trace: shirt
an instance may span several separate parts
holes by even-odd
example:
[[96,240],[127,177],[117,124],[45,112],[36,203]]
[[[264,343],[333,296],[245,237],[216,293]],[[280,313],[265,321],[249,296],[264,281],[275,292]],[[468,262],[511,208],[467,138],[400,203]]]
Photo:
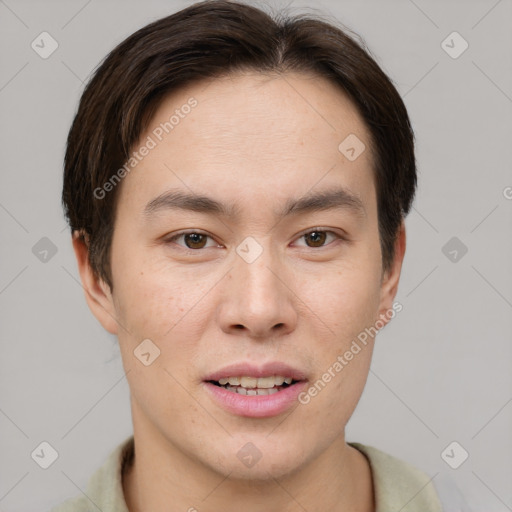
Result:
[[[471,512],[459,492],[452,486],[445,483],[440,485],[420,470],[401,460],[372,447],[358,443],[347,443],[365,455],[369,462],[372,474],[375,500],[375,512]],[[117,447],[108,457],[102,466],[91,476],[85,495],[69,499],[49,512],[89,512],[96,509],[93,504],[103,512],[129,512],[124,497],[122,485],[122,472],[124,464],[132,459],[134,451],[134,439],[133,434]]]

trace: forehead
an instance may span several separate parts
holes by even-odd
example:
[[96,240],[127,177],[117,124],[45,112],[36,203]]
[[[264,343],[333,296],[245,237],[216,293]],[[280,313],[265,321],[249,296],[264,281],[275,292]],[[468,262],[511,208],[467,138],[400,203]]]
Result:
[[[159,106],[148,127],[132,150],[136,152],[144,146],[152,146],[125,179],[123,185],[125,198],[139,202],[162,193],[167,188],[184,187],[187,191],[231,194],[243,203],[243,197],[260,192],[283,200],[304,192],[322,181],[322,185],[343,184],[360,195],[367,194],[373,186],[372,164],[369,133],[355,106],[339,87],[327,80],[316,75],[297,73],[265,75],[252,72],[205,80],[183,88],[167,96]],[[349,159],[339,146],[347,139],[353,142],[355,136],[361,145],[355,149],[367,148],[354,160]]]

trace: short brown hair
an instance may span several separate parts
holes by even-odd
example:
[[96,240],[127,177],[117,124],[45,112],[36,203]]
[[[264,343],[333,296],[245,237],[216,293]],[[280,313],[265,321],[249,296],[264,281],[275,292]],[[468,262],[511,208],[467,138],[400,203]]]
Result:
[[129,36],[107,55],[86,86],[68,136],[64,165],[64,178],[62,200],[72,234],[77,230],[88,238],[90,264],[93,271],[113,289],[110,262],[110,252],[119,186],[100,200],[93,192],[105,183],[128,159],[132,148],[144,131],[164,96],[195,81],[223,76],[237,71],[282,72],[291,71],[312,72],[337,84],[356,106],[370,132],[377,194],[380,242],[384,269],[389,269],[394,257],[394,243],[402,221],[409,211],[414,197],[417,179],[414,151],[414,136],[405,106],[393,84],[371,56],[362,39],[346,30],[309,15],[285,16],[281,13],[274,17],[253,6],[228,0],[213,0],[196,3],[174,14],[151,23]]

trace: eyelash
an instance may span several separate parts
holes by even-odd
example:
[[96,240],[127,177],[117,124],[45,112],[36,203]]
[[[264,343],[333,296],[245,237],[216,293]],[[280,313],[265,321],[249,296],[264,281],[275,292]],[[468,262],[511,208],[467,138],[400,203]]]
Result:
[[[325,233],[334,235],[336,239],[344,241],[348,241],[347,238],[340,234],[333,231],[319,228],[314,228],[302,233],[297,239],[303,238],[303,237],[314,232],[317,233]],[[213,239],[213,237],[207,233],[203,232],[199,230],[187,230],[176,234],[171,237],[166,239],[164,243],[174,243],[174,241],[183,236],[189,234],[197,234],[205,236],[209,238]],[[207,247],[199,249],[191,249],[185,246],[180,246],[185,252],[192,254],[196,254],[202,250],[209,248]],[[305,246],[306,249],[321,249],[329,246],[331,244],[327,244],[319,247],[313,247]]]

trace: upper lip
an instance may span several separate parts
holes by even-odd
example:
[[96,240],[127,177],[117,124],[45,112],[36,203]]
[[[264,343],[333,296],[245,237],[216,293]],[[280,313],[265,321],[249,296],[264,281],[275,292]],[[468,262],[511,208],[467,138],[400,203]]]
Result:
[[255,365],[254,363],[244,362],[236,363],[226,366],[221,369],[210,374],[203,380],[208,381],[218,381],[219,379],[231,377],[240,377],[244,376],[256,378],[275,376],[281,376],[291,378],[300,381],[306,378],[305,374],[301,371],[285,363],[276,361],[277,362],[270,362],[260,365]]

